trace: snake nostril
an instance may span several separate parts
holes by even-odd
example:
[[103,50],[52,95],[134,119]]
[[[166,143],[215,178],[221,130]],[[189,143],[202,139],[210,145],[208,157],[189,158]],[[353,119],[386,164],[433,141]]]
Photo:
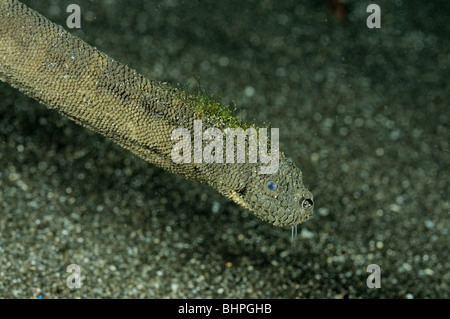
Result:
[[302,202],[302,207],[306,209],[307,209],[313,206],[314,204],[313,200],[308,198],[306,200],[305,198]]

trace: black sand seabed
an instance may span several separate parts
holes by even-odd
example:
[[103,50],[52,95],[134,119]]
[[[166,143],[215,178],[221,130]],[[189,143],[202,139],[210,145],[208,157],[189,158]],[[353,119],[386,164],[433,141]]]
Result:
[[[374,1],[345,1],[346,20],[342,22],[325,1],[142,1],[76,1],[82,9],[82,30],[75,33],[118,60],[128,64],[150,78],[194,87],[197,76],[208,91],[222,94],[224,103],[235,102],[242,117],[280,127],[281,148],[303,171],[305,181],[315,195],[316,209],[314,218],[299,227],[299,240],[292,247],[289,228],[276,228],[260,220],[206,186],[166,172],[147,163],[108,140],[45,108],[6,84],[0,85],[0,298],[142,297],[153,298],[181,297],[196,298],[426,298],[449,298],[449,165],[450,161],[449,106],[449,6],[447,1],[378,1],[382,11],[382,29],[366,28],[366,6]],[[56,23],[65,24],[67,1],[25,1]],[[82,288],[70,290],[66,284],[68,264],[81,266]],[[381,266],[381,289],[369,289],[366,284],[368,264]]]

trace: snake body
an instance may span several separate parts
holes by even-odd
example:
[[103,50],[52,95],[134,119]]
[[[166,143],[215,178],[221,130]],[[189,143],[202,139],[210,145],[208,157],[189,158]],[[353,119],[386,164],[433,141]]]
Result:
[[170,156],[175,142],[170,138],[174,129],[181,127],[193,131],[195,120],[201,120],[205,128],[224,127],[226,123],[198,107],[199,100],[191,94],[154,80],[149,80],[134,70],[118,62],[16,0],[0,0],[0,79],[50,108],[55,109],[75,122],[106,136],[143,159],[169,171],[200,182],[207,184],[264,220],[276,226],[296,225],[310,218],[313,212],[313,197],[303,184],[301,171],[280,152],[279,167],[275,174],[260,174],[258,163],[175,163]]

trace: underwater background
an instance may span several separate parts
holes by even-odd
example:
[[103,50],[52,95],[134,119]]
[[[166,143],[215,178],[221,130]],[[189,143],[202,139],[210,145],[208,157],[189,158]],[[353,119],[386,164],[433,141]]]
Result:
[[[75,3],[81,6],[81,29],[70,32],[147,77],[183,88],[196,88],[199,78],[201,86],[228,104],[235,104],[237,113],[247,121],[267,122],[280,130],[280,149],[302,169],[306,186],[314,193],[315,213],[311,220],[299,226],[297,242],[290,243],[290,228],[278,228],[264,222],[205,185],[174,175],[143,161],[106,138],[80,126],[20,93],[5,83],[0,83],[0,298],[342,298],[450,298],[449,234],[450,142],[449,126],[450,6],[446,1],[206,1],[73,1],[22,1],[54,22],[65,26],[67,5]],[[72,263],[81,266],[82,288],[68,289],[66,267]],[[367,8],[373,2],[381,7],[381,28],[367,28]],[[367,287],[368,265],[375,264],[381,268],[381,289]]]

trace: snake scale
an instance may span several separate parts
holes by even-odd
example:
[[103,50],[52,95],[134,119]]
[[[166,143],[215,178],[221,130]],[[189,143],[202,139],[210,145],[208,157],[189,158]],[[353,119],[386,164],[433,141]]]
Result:
[[309,219],[313,213],[313,195],[303,184],[302,173],[283,153],[279,153],[279,164],[277,172],[272,174],[260,174],[258,163],[175,163],[170,156],[175,142],[170,138],[174,129],[182,127],[192,131],[196,120],[201,120],[205,129],[217,127],[222,130],[227,123],[198,107],[199,99],[192,94],[157,81],[147,79],[136,71],[118,62],[16,0],[0,0],[0,79],[50,108],[55,109],[75,122],[106,136],[143,159],[173,173],[207,184],[264,220],[276,226],[294,226]]

